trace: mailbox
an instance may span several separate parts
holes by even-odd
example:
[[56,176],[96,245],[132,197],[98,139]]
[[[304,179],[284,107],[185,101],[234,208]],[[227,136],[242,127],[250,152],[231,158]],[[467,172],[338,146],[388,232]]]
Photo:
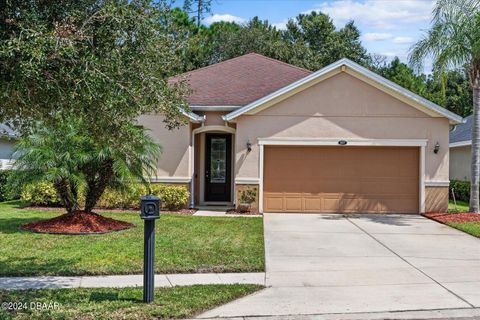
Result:
[[141,197],[141,210],[140,217],[145,220],[151,220],[160,218],[160,199],[157,197],[153,195],[147,195]]

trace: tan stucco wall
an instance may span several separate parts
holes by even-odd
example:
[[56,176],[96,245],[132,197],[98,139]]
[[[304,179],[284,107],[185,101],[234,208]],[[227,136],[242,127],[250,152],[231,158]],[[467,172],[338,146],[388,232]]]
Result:
[[189,159],[190,131],[190,125],[186,125],[182,126],[178,129],[168,130],[163,121],[163,116],[157,115],[143,115],[145,116],[140,116],[138,120],[139,124],[151,130],[150,133],[155,140],[162,146],[162,153],[159,160],[157,172],[159,178],[164,177],[189,177]]
[[[236,177],[249,178],[259,177],[259,149],[257,143],[257,138],[278,137],[287,137],[361,139],[428,139],[428,144],[426,150],[426,169],[425,180],[445,181],[449,180],[448,162],[449,124],[447,118],[434,118],[406,104],[354,77],[345,73],[340,73],[301,92],[277,104],[254,115],[245,115],[237,118],[236,151]],[[440,150],[438,154],[433,153],[434,144],[438,141],[440,145]],[[252,143],[252,151],[247,154],[246,149],[247,140]]]
[[255,200],[250,206],[250,210],[258,210],[259,192],[259,185],[257,184],[251,184],[247,185],[243,184],[236,184],[235,189],[236,190],[235,201],[236,206],[238,207],[241,203],[242,192],[245,190],[250,189],[254,189],[256,192],[256,196]]
[[206,116],[206,119],[204,123],[205,126],[220,125],[225,125],[225,121],[222,118],[223,115],[227,114],[227,112],[214,112],[211,111],[207,112],[197,112],[195,113],[201,116]]
[[471,171],[471,146],[460,147],[450,148],[450,179],[455,180],[470,181]]
[[448,208],[448,199],[449,187],[425,187],[425,212],[447,212]]

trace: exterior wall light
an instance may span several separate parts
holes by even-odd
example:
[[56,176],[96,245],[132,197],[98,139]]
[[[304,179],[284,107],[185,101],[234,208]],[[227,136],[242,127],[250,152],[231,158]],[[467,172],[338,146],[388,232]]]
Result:
[[439,142],[437,142],[434,147],[433,151],[436,155],[439,151],[440,147]]
[[247,150],[247,152],[251,152],[252,148],[252,145],[250,141],[248,140],[246,144]]

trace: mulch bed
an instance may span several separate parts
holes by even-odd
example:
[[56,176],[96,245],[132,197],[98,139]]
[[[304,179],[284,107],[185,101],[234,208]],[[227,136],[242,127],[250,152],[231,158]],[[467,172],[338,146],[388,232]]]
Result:
[[448,223],[451,222],[455,223],[476,222],[480,222],[480,214],[476,213],[425,213],[424,215],[428,218],[444,223]]
[[93,213],[87,213],[83,211],[78,211],[72,214],[65,214],[51,219],[34,222],[23,225],[19,229],[39,233],[62,234],[90,234],[105,233],[127,229],[135,227],[130,223],[109,218]]
[[247,215],[263,215],[256,210],[246,211],[248,212],[242,211],[238,211],[234,209],[233,209],[226,211],[226,214],[230,214]]
[[[97,212],[110,213],[134,213],[138,214],[140,213],[140,209],[109,209],[95,208],[96,213]],[[30,206],[26,206],[28,207],[19,208],[22,209],[28,210],[49,211],[60,211],[65,210],[61,207],[50,207]],[[171,214],[186,215],[192,215],[198,210],[196,209],[179,209],[181,210],[174,211],[162,210],[161,213]]]

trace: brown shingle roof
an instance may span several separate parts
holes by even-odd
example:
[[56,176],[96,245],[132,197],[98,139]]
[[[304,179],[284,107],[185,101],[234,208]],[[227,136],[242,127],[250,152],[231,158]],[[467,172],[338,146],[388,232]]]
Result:
[[310,74],[310,71],[273,59],[255,53],[251,53],[182,74],[171,79],[172,82],[185,77],[188,81],[192,93],[187,99],[192,106],[244,106],[284,87]]

